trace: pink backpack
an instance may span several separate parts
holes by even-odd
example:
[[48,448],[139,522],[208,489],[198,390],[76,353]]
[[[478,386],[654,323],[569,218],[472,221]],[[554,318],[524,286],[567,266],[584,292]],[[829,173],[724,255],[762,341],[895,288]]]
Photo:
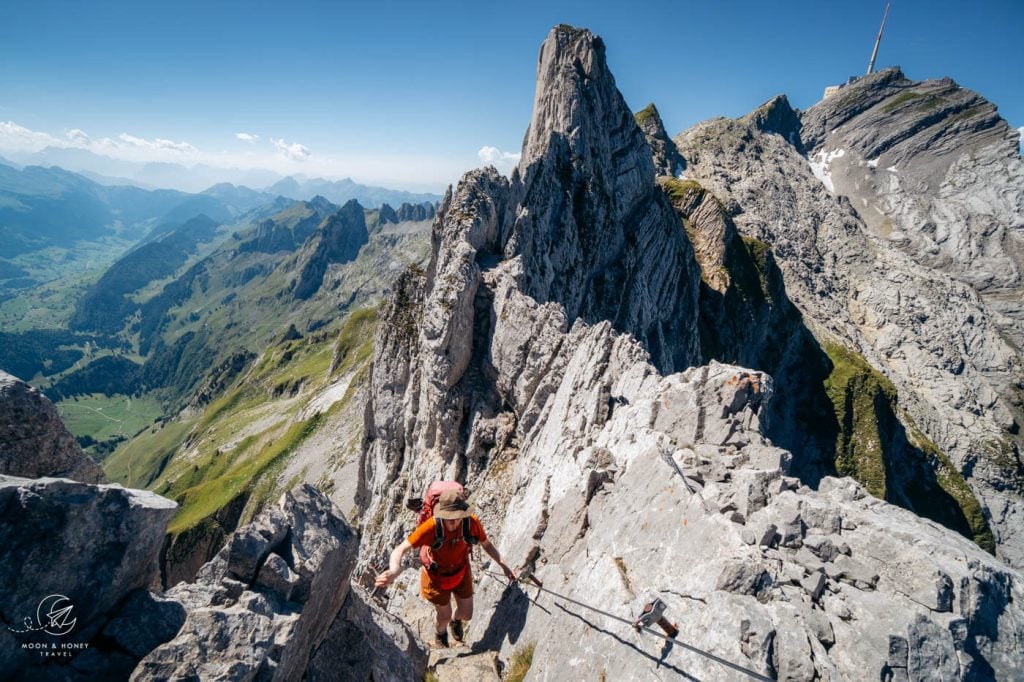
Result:
[[464,492],[463,486],[457,482],[453,481],[436,481],[431,483],[426,492],[418,510],[418,525],[423,523],[433,517],[434,508],[443,492],[450,490],[454,490],[460,492]]
[[[463,486],[456,481],[435,481],[428,488],[422,500],[415,498],[407,500],[407,507],[414,511],[418,511],[418,526],[433,518],[435,523],[435,541],[429,546],[423,546],[420,550],[420,557],[422,565],[437,578],[438,567],[431,554],[431,550],[439,549],[444,541],[444,527],[440,520],[433,516],[435,507],[442,493],[449,490],[464,492]],[[469,517],[465,517],[461,526],[463,539],[472,547],[480,541],[471,533]],[[449,583],[458,584],[465,567],[454,576],[444,576],[443,583]],[[451,589],[449,586],[441,589]]]

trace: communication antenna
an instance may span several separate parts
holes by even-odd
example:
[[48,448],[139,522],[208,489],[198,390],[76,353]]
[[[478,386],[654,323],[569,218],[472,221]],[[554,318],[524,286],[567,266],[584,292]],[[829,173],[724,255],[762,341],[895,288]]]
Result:
[[868,66],[866,75],[870,75],[873,71],[876,58],[879,46],[884,30],[888,12],[890,7],[890,3],[887,3],[879,33],[876,40]]

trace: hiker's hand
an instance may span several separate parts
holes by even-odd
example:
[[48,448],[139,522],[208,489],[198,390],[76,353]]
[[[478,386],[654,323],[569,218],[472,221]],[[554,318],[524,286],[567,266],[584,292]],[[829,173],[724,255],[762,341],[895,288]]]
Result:
[[502,568],[507,579],[512,582],[517,582],[517,576],[515,572],[506,565],[502,564]]
[[398,572],[389,570],[386,570],[378,575],[375,580],[375,587],[381,588],[390,585],[398,577]]

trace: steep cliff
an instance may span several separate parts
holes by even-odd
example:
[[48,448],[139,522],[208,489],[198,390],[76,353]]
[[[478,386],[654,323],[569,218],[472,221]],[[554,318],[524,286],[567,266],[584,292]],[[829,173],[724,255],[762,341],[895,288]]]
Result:
[[367,231],[363,209],[355,200],[351,200],[335,213],[329,216],[318,228],[317,233],[300,253],[300,260],[304,261],[293,291],[294,298],[304,300],[310,298],[320,289],[329,265],[333,263],[342,264],[356,259],[362,246],[368,242],[369,236]]

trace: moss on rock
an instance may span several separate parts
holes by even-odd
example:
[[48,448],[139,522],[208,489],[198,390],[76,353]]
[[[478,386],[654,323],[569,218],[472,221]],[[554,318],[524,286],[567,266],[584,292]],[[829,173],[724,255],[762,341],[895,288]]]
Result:
[[836,445],[836,468],[839,474],[850,476],[861,482],[872,495],[886,499],[886,472],[882,438],[879,429],[877,414],[878,402],[895,404],[896,390],[890,381],[869,365],[863,357],[837,344],[825,344],[824,348],[834,367],[824,384],[831,401],[840,427]]
[[673,203],[679,202],[685,199],[687,194],[694,192],[703,194],[705,190],[701,184],[695,180],[685,179],[681,179],[664,176],[657,179],[662,189]]
[[854,477],[874,496],[911,509],[972,539],[986,551],[995,552],[995,542],[983,509],[961,474],[944,453],[914,425],[908,416],[898,409],[896,387],[860,354],[832,342],[823,346],[833,366],[824,384],[839,423],[835,464],[838,474]]
[[634,116],[635,120],[638,125],[642,125],[651,119],[658,117],[657,109],[653,103],[649,103],[646,107],[638,112]]

